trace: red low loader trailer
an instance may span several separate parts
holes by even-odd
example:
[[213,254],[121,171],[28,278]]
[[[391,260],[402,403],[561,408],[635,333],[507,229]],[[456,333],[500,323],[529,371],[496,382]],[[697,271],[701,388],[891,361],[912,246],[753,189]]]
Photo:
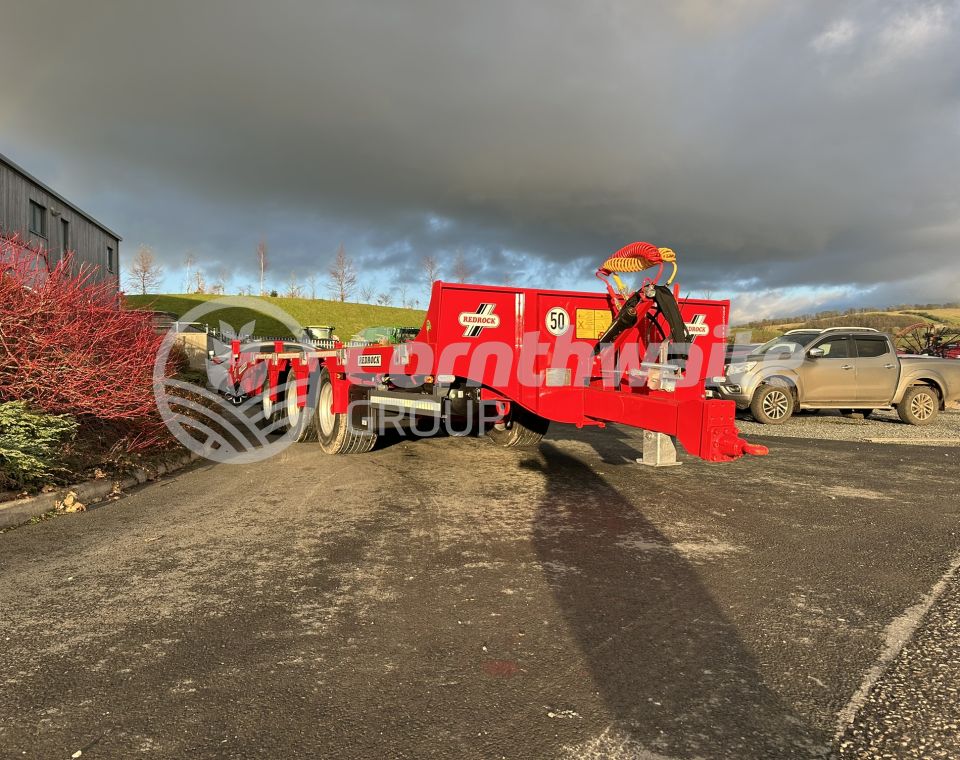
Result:
[[[724,373],[729,301],[678,298],[678,287],[659,283],[665,265],[676,267],[672,251],[636,242],[609,258],[596,274],[606,283],[606,292],[581,292],[435,282],[425,320],[415,340],[389,345],[336,345],[324,350],[289,351],[279,342],[274,351],[245,355],[234,342],[230,368],[238,394],[261,394],[265,417],[281,417],[300,440],[317,440],[326,454],[369,452],[385,424],[401,418],[431,417],[443,420],[471,420],[495,442],[505,446],[536,445],[551,421],[584,427],[618,423],[675,437],[689,454],[714,462],[767,451],[742,440],[735,425],[735,403],[710,397],[704,381]],[[616,273],[658,267],[657,276],[647,277],[637,289],[629,293]],[[267,372],[249,373],[250,367],[266,362]]]

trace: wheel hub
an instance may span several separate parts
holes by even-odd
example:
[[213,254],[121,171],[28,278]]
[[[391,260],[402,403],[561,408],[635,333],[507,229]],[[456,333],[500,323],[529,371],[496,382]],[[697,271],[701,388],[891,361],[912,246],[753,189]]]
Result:
[[332,402],[333,398],[332,387],[331,383],[325,383],[321,389],[318,404],[318,418],[320,429],[325,436],[329,436],[332,432],[334,428],[335,416],[332,410]]
[[288,383],[285,393],[286,399],[286,408],[288,425],[292,428],[296,426],[299,421],[301,410],[298,404],[298,397],[297,384],[294,380]]
[[772,419],[782,419],[786,414],[789,405],[789,401],[785,393],[781,391],[771,391],[763,400],[762,406],[764,413]]
[[920,420],[925,420],[930,418],[934,411],[934,405],[932,397],[924,392],[915,396],[911,401],[911,413]]

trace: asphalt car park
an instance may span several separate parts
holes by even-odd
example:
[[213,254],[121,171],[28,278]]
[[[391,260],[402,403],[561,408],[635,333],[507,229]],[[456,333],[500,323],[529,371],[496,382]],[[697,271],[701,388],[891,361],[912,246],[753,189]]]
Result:
[[12,757],[157,757],[758,758],[858,756],[902,746],[902,732],[884,727],[890,711],[911,716],[910,729],[957,756],[956,734],[943,719],[943,701],[922,698],[916,680],[931,669],[955,685],[957,660],[936,663],[937,648],[914,655],[929,637],[950,657],[944,636],[928,629],[955,592],[949,573],[960,551],[956,489],[960,448],[766,436],[771,455],[716,465],[686,458],[679,468],[640,467],[641,432],[614,427],[603,430],[555,426],[538,450],[508,451],[476,438],[391,441],[363,457],[324,457],[313,444],[296,444],[268,462],[246,465],[201,465],[94,510],[20,528],[0,536],[0,755]]

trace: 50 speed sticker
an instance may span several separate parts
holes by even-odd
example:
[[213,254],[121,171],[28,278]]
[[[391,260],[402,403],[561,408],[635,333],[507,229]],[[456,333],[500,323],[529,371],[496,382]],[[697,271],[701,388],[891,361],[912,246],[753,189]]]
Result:
[[570,317],[567,311],[561,307],[553,307],[547,313],[545,317],[545,326],[548,332],[555,336],[563,336],[568,330],[571,323]]

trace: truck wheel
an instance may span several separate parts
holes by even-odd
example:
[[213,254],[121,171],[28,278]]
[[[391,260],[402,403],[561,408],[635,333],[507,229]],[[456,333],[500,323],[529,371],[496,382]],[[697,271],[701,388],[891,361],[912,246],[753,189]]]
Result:
[[515,404],[511,404],[511,410],[506,419],[496,423],[486,432],[492,442],[505,448],[524,448],[538,445],[549,428],[549,421]]
[[308,407],[300,408],[297,401],[298,397],[296,385],[296,379],[294,373],[290,372],[287,377],[283,392],[283,413],[286,424],[296,442],[316,441],[313,415],[310,416]]
[[336,413],[332,412],[333,398],[333,385],[328,370],[324,369],[320,374],[318,400],[315,415],[315,429],[322,450],[328,454],[342,454],[365,453],[373,449],[378,437],[373,433],[355,429],[350,423],[348,413]]
[[750,406],[751,414],[757,422],[764,424],[781,424],[790,418],[794,409],[794,399],[790,388],[782,385],[761,385],[755,393]]
[[922,385],[908,387],[897,407],[898,415],[903,422],[913,425],[922,426],[931,424],[937,416],[939,409],[939,397],[936,391],[931,387]]

